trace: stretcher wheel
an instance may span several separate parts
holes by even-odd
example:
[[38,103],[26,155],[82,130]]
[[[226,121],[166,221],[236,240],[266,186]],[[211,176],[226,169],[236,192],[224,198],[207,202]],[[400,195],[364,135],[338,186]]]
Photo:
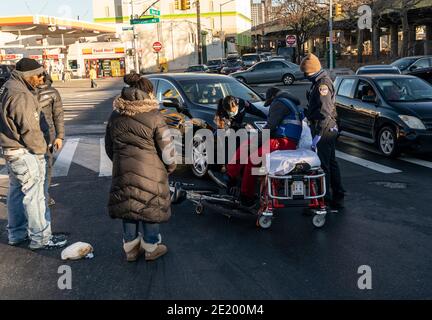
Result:
[[315,215],[313,218],[312,222],[315,227],[320,228],[324,226],[325,225],[326,219],[325,215],[319,214],[321,215]]
[[203,213],[204,209],[204,207],[202,203],[200,203],[196,205],[195,210],[196,214],[201,215]]
[[257,226],[262,227],[260,228],[266,229],[270,228],[272,224],[272,217],[264,216],[260,216],[257,220]]

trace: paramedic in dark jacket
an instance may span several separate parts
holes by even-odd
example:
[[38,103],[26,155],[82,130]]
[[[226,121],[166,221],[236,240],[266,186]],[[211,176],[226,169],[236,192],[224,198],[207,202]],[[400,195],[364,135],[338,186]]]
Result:
[[343,208],[344,190],[342,186],[340,170],[337,162],[335,153],[337,136],[338,136],[337,115],[335,104],[335,92],[333,83],[327,72],[322,69],[319,59],[314,54],[308,54],[302,61],[300,67],[305,76],[312,82],[311,88],[307,95],[308,101],[308,108],[306,112],[306,116],[310,122],[313,139],[312,147],[318,150],[318,155],[321,161],[322,167],[326,174],[326,187],[327,191],[326,198],[326,204],[335,209]]
[[12,73],[11,77],[0,90],[1,113],[0,118],[0,143],[9,173],[9,190],[7,202],[8,210],[8,229],[9,245],[18,245],[30,240],[29,248],[33,250],[54,248],[64,246],[67,242],[64,236],[53,236],[51,230],[51,222],[50,211],[47,206],[46,197],[47,186],[46,181],[46,162],[45,155],[47,151],[47,146],[41,126],[41,114],[39,105],[37,88],[42,82],[44,69],[37,61],[27,58],[23,58],[16,64],[16,68]]
[[[52,78],[45,72],[44,84],[39,87],[39,101],[41,109],[44,115],[45,122],[45,125],[49,128],[45,137],[48,145],[48,164],[47,175],[48,187],[51,183],[51,179],[54,153],[62,148],[65,135],[64,124],[64,114],[62,101],[58,90],[52,87]],[[49,196],[48,202],[50,206],[55,204],[55,201]]]

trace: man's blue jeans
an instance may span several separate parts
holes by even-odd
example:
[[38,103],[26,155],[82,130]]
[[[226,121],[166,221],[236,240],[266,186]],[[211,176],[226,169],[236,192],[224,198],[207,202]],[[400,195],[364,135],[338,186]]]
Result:
[[47,164],[45,156],[32,154],[22,148],[22,154],[10,156],[5,156],[6,163],[9,174],[9,190],[7,202],[8,212],[8,234],[10,242],[18,242],[25,239],[28,234],[32,244],[41,245],[46,244],[51,236],[51,220],[50,211],[47,205],[47,200],[45,196],[48,189],[48,184],[46,180],[46,169]]

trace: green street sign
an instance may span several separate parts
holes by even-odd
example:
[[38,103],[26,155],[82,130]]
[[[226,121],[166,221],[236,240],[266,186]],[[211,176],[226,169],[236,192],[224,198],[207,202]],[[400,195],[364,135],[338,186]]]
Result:
[[130,22],[131,25],[140,24],[147,24],[156,23],[160,22],[160,18],[147,18],[145,19],[131,19]]
[[159,16],[160,16],[160,11],[155,9],[150,9],[150,15]]

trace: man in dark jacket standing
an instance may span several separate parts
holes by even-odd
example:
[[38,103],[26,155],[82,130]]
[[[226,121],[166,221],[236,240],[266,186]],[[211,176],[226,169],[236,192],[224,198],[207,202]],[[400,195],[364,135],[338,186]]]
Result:
[[336,158],[336,142],[338,134],[337,118],[337,114],[335,106],[335,92],[333,83],[326,71],[322,69],[319,59],[314,54],[308,54],[302,61],[300,67],[305,76],[312,82],[311,88],[307,95],[308,103],[308,107],[305,113],[311,125],[311,131],[313,138],[312,148],[318,150],[318,155],[321,161],[322,168],[326,174],[326,185],[327,193],[325,198],[327,203],[331,208],[338,209],[343,208],[344,190],[342,186],[340,170]]
[[0,90],[1,111],[0,120],[0,143],[9,173],[8,216],[8,236],[10,245],[17,245],[24,242],[29,238],[31,241],[29,247],[33,250],[60,247],[65,245],[67,241],[63,236],[53,236],[51,232],[51,221],[49,208],[47,207],[45,195],[47,186],[45,177],[46,169],[46,161],[45,157],[47,146],[40,124],[40,111],[38,97],[37,86],[41,84],[43,76],[43,67],[33,59],[23,58],[17,63],[16,68],[12,73],[11,77]]
[[[45,139],[46,139],[48,146],[48,163],[47,176],[48,188],[51,183],[51,179],[54,153],[62,148],[65,134],[64,125],[64,114],[62,101],[58,90],[52,87],[52,78],[46,73],[45,73],[43,85],[39,86],[39,102],[43,113],[47,128]],[[48,204],[51,206],[55,204],[55,201],[49,195]]]

